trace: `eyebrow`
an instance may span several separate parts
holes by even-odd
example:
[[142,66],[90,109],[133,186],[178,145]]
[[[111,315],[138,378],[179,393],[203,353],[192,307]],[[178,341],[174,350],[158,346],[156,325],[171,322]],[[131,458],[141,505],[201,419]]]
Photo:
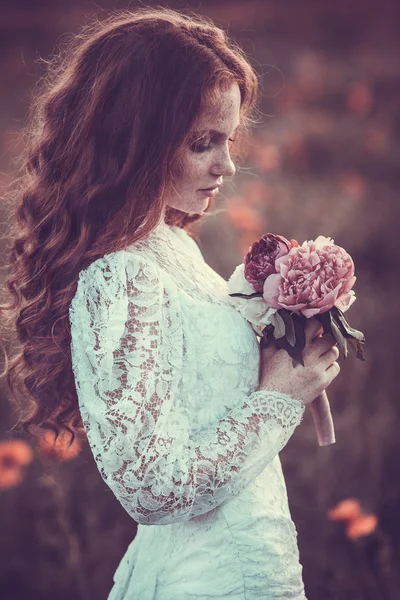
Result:
[[[206,129],[202,130],[198,130],[193,133],[196,135],[201,135],[209,133],[218,137],[225,137],[225,133],[212,129]],[[232,135],[236,133],[240,126],[241,125],[238,125],[233,132],[233,134]]]

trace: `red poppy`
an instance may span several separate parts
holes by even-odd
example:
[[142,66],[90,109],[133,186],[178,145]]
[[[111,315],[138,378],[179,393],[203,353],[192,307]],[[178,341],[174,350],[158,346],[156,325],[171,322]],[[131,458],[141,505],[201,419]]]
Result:
[[333,521],[350,520],[357,518],[361,516],[362,512],[361,506],[358,500],[354,498],[349,498],[340,502],[332,509],[328,513],[328,518]]
[[378,522],[378,518],[374,513],[369,515],[363,515],[348,522],[346,526],[346,536],[350,539],[356,539],[360,537],[369,535],[373,533],[376,529]]
[[19,439],[0,442],[0,489],[4,489],[12,487],[20,483],[23,478],[23,468],[27,466],[33,459],[34,454],[30,445],[23,440]]

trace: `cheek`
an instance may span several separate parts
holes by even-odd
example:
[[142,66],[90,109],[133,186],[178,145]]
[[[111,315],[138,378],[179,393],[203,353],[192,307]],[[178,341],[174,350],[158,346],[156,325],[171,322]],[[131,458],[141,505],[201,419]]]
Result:
[[208,161],[206,156],[193,155],[188,160],[187,158],[185,176],[189,180],[195,180],[193,181],[203,180],[208,168]]
[[188,185],[192,182],[203,178],[202,176],[204,172],[205,167],[204,162],[197,159],[190,158],[186,158],[177,168],[174,173],[174,179],[177,185]]

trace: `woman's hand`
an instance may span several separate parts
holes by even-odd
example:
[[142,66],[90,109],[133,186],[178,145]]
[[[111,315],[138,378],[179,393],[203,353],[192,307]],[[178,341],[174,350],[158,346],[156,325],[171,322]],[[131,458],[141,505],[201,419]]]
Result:
[[336,344],[336,340],[330,335],[323,332],[323,327],[318,319],[312,317],[305,323],[305,333],[306,343],[302,352],[304,364],[295,363],[286,350],[276,348],[273,344],[261,349],[260,372],[260,380],[258,390],[263,389],[273,391],[279,391],[301,401],[306,405],[314,401],[330,384],[340,371],[340,366],[336,361],[339,356],[339,350]]

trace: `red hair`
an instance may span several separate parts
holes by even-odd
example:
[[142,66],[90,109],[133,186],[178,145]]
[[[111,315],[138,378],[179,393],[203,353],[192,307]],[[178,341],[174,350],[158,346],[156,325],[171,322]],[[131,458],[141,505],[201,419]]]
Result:
[[251,112],[256,103],[258,84],[257,76],[240,47],[208,18],[190,13],[186,15],[168,8],[117,10],[100,19],[96,18],[70,39],[58,55],[46,62],[47,70],[36,90],[23,134],[25,150],[15,188],[6,199],[11,218],[8,274],[4,287],[14,299],[9,305],[0,305],[0,313],[12,326],[12,339],[20,347],[10,362],[6,355],[5,375],[18,409],[23,429],[30,434],[32,428],[51,428],[58,437],[59,429],[69,430],[73,442],[75,430],[82,427],[71,362],[70,347],[69,306],[76,290],[79,272],[100,257],[120,250],[144,237],[157,225],[164,210],[166,222],[183,228],[190,233],[190,225],[205,216],[211,204],[204,213],[189,214],[165,205],[166,194],[173,184],[172,174],[182,163],[182,149],[188,141],[191,128],[205,103],[218,101],[218,94],[236,82],[241,92],[241,122],[239,134],[246,133],[252,121]]

